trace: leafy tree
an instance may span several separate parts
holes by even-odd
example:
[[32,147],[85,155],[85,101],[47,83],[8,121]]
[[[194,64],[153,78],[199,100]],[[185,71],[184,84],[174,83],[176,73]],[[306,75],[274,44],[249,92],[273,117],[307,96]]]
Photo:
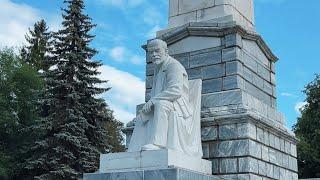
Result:
[[[91,23],[91,18],[83,13],[84,5],[83,0],[64,0],[68,7],[63,10],[63,29],[54,34],[54,46],[51,52],[51,62],[54,68],[50,68],[44,75],[45,89],[44,103],[48,106],[48,114],[41,122],[29,128],[33,131],[39,132],[39,138],[29,149],[29,153],[33,155],[22,164],[23,171],[20,175],[24,178],[37,179],[76,179],[82,177],[82,173],[89,172],[93,172],[97,170],[99,161],[99,154],[109,152],[113,150],[112,144],[107,141],[111,139],[106,130],[105,126],[112,127],[107,123],[114,123],[115,121],[110,110],[107,109],[107,105],[103,99],[97,98],[98,95],[110,89],[99,88],[98,85],[105,82],[97,78],[98,73],[97,68],[103,64],[92,60],[97,51],[88,46],[95,36],[88,34],[95,25]],[[120,124],[116,124],[115,127],[119,128]],[[119,129],[113,129],[116,133]]]
[[7,179],[12,177],[15,172],[16,168],[15,164],[23,157],[20,154],[20,148],[26,143],[32,141],[32,134],[22,132],[21,129],[27,126],[34,124],[39,119],[37,115],[35,101],[37,101],[39,91],[42,87],[41,79],[33,68],[26,64],[16,55],[12,49],[4,49],[0,51],[0,146],[0,179]]
[[309,83],[306,87],[304,91],[307,97],[306,100],[307,104],[302,110],[302,116],[298,120],[297,124],[295,125],[294,130],[296,134],[300,141],[297,146],[298,150],[298,154],[299,176],[302,178],[311,178],[320,177],[320,75],[316,75],[316,77],[313,82]]
[[21,53],[22,57],[25,61],[26,62],[33,67],[38,71],[40,70],[47,71],[50,66],[50,63],[48,53],[50,52],[51,44],[50,40],[51,38],[51,34],[48,30],[45,20],[39,20],[41,21],[35,23],[33,29],[29,29],[29,32],[25,37],[29,45],[23,48],[22,47]]

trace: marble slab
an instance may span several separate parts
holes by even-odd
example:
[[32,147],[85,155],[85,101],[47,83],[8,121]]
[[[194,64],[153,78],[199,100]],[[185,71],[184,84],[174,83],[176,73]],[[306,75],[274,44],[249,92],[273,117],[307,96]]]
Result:
[[121,172],[126,171],[147,170],[162,169],[175,167],[176,168],[180,168],[197,172],[204,174],[212,174],[212,165],[211,161],[204,160],[202,159],[189,156],[182,153],[171,150],[163,149],[164,150],[149,151],[133,152],[115,153],[105,154],[101,155],[100,160],[100,166],[99,173]]
[[223,179],[219,177],[211,175],[207,175],[191,171],[178,168],[168,168],[164,169],[148,170],[134,171],[122,172],[100,173],[96,173],[84,174],[84,176],[83,180],[214,180]]

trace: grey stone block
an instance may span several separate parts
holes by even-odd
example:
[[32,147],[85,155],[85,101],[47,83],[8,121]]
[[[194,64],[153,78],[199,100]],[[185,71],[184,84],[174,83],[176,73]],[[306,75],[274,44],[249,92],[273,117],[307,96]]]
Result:
[[196,68],[192,69],[189,69],[187,70],[188,76],[190,80],[195,79],[203,78],[202,77],[202,73],[201,68]]
[[220,179],[227,180],[239,180],[239,176],[237,175],[222,175],[218,177],[222,178]]
[[202,142],[202,148],[203,154],[203,158],[208,159],[209,157],[209,143],[205,142]]
[[232,75],[237,75],[235,74],[242,75],[243,75],[243,66],[241,62],[237,61],[233,61],[231,62],[227,62],[226,65],[226,74],[227,76]]
[[219,157],[219,142],[217,141],[212,141],[214,142],[209,142],[209,158],[214,158]]
[[272,95],[273,95],[273,88],[271,84],[269,82],[265,81],[264,80],[263,89],[267,94]]
[[282,168],[280,168],[280,180],[286,180],[287,178],[286,174],[286,170]]
[[269,135],[269,145],[274,148],[275,146],[275,135],[271,133]]
[[282,153],[280,151],[276,151],[276,165],[281,166],[282,162]]
[[219,138],[222,140],[232,139],[236,139],[237,137],[237,129],[236,124],[230,124],[226,125],[223,125],[219,126]]
[[221,63],[222,57],[220,49],[219,51],[215,51],[207,53],[200,54],[194,55],[190,57],[190,68],[193,68],[198,67],[211,65]]
[[226,47],[237,46],[242,47],[242,39],[241,35],[237,34],[228,34],[230,35],[226,35],[224,39],[225,39],[225,45]]
[[146,79],[146,87],[147,89],[151,89],[153,84],[153,76],[147,76]]
[[264,84],[264,80],[262,78],[255,74],[253,74],[253,84],[260,89],[263,90]]
[[218,157],[223,157],[238,156],[242,156],[249,155],[249,140],[233,140],[229,141],[223,141],[219,143],[218,150]]
[[295,157],[297,157],[297,149],[296,145],[292,144],[291,145],[291,155]]
[[190,65],[189,58],[189,54],[184,54],[180,55],[177,55],[173,57],[180,62],[184,67],[185,69],[189,69]]
[[212,162],[212,174],[218,174],[219,172],[219,160],[217,159],[211,160]]
[[258,127],[257,128],[257,139],[259,142],[264,143],[264,134],[263,129],[262,129]]
[[276,83],[276,77],[274,73],[271,73],[271,84],[275,85]]
[[239,172],[244,173],[254,173],[258,174],[258,160],[250,157],[246,157],[242,158],[239,158]]
[[271,69],[271,70],[274,74],[275,72],[275,63],[273,62],[270,63]]
[[147,171],[149,170],[144,171],[144,180],[177,180],[177,170],[175,169],[166,169],[164,170],[151,170]]
[[253,83],[253,72],[249,69],[247,67],[243,67],[243,76],[248,82]]
[[290,154],[291,152],[291,147],[290,142],[286,141],[285,142],[285,153]]
[[266,162],[267,170],[267,176],[271,178],[272,178],[274,174],[273,169],[274,171],[273,166],[274,165],[267,163]]
[[261,144],[258,143],[254,141],[250,140],[249,143],[249,147],[250,155],[257,158],[261,159],[261,155],[262,149]]
[[285,152],[285,143],[284,139],[280,138],[280,150],[283,152]]
[[280,168],[276,166],[274,166],[273,174],[273,178],[276,179],[280,179]]
[[250,69],[254,72],[257,73],[258,64],[255,60],[254,58],[247,54],[248,53],[243,52],[243,59],[244,65]]
[[220,173],[236,173],[237,171],[237,159],[235,158],[233,159],[222,159],[220,165]]
[[266,163],[262,161],[258,161],[258,173],[261,175],[266,176],[267,174],[267,168]]
[[239,138],[249,138],[256,139],[257,134],[255,133],[257,133],[256,128],[256,126],[250,123],[244,123],[240,124],[237,124],[238,139]]
[[269,145],[269,132],[268,131],[264,131],[264,144]]
[[276,152],[274,149],[270,148],[269,149],[269,158],[271,163],[276,164],[277,163],[277,159]]
[[296,172],[298,171],[297,163],[297,159],[293,157],[289,156],[289,169],[290,169]]
[[215,92],[218,92],[222,90],[222,78],[220,78],[216,79],[204,80],[202,83],[202,92],[203,94]]
[[202,70],[202,75],[203,79],[207,79],[218,78],[225,76],[225,64],[216,64],[218,65],[214,65],[203,67]]
[[202,141],[208,141],[217,140],[218,137],[217,128],[216,126],[213,126],[209,127],[205,127],[201,128],[201,133]]
[[236,75],[231,75],[233,76],[228,76],[223,78],[223,90],[242,89],[243,89],[243,80],[240,76]]
[[268,163],[269,159],[269,148],[266,146],[262,145],[262,160],[267,161]]
[[241,59],[241,54],[242,54],[240,49],[237,47],[233,47],[231,48],[223,49],[222,52],[222,61],[224,62],[228,61],[241,60],[242,58]]
[[208,108],[222,106],[234,105],[241,104],[242,102],[242,94],[240,90],[237,90],[233,91],[227,91],[216,93],[202,95],[202,108]]
[[265,80],[269,82],[270,82],[270,74],[271,74],[269,70],[267,69],[262,65],[258,63],[258,67],[257,71],[258,69],[258,74]]
[[275,136],[275,148],[278,150],[280,150],[280,138],[277,136]]
[[286,168],[289,168],[289,156],[286,154],[282,154],[282,166]]

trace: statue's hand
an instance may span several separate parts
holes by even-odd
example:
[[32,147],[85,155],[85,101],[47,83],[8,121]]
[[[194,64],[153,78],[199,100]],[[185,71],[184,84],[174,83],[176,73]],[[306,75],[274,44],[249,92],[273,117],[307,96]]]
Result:
[[143,106],[142,111],[144,113],[149,113],[150,112],[153,105],[153,104],[152,100],[150,100]]

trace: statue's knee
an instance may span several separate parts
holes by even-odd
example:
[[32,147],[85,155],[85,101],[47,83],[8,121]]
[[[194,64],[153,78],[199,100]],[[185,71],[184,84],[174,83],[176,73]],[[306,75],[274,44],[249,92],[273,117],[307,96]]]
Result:
[[154,108],[156,109],[160,109],[158,108],[162,109],[165,108],[165,109],[169,108],[169,109],[173,106],[172,103],[172,102],[164,100],[159,100],[155,102],[154,103]]

